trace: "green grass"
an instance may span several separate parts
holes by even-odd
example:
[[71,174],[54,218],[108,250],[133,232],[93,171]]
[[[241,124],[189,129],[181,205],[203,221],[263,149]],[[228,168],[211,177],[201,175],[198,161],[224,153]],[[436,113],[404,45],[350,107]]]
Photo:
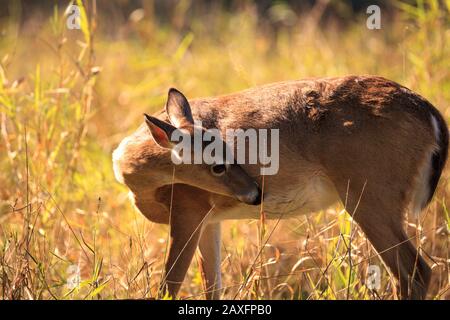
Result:
[[[95,18],[87,7],[81,30],[66,30],[64,13],[57,8],[50,19],[32,17],[19,29],[17,15],[13,14],[0,24],[4,33],[0,40],[0,296],[4,299],[85,299],[148,298],[157,296],[167,238],[167,227],[149,223],[130,206],[125,187],[115,182],[111,164],[111,153],[120,140],[139,126],[144,112],[150,113],[162,108],[169,87],[175,86],[191,97],[218,95],[269,82],[308,77],[354,74],[378,74],[399,82],[420,93],[438,107],[448,121],[450,117],[450,59],[449,2],[419,1],[417,7],[398,2],[398,11],[391,20],[382,20],[382,30],[367,30],[364,15],[342,28],[336,20],[322,25],[304,15],[297,18],[293,26],[280,29],[276,35],[266,33],[258,23],[254,8],[250,3],[234,15],[217,9],[209,16],[191,18],[188,30],[179,27],[176,19],[184,19],[187,2],[181,1],[174,9],[173,23],[159,24],[148,11],[144,19],[114,27],[120,34],[110,35],[108,25],[115,23],[98,12]],[[391,278],[363,234],[341,206],[289,221],[266,221],[226,222],[223,231],[224,298],[256,299],[391,299],[396,297]],[[448,181],[449,169],[444,172],[436,198],[423,216],[422,235],[415,240],[425,250],[428,261],[433,267],[433,277],[429,295],[430,299],[449,299],[450,258],[449,254]],[[195,258],[181,290],[182,298],[203,298],[201,279]],[[369,264],[380,265],[383,273],[381,289],[373,293],[364,283]],[[72,289],[66,285],[75,265],[80,268],[81,285]],[[418,230],[411,222],[407,229],[413,237]]]

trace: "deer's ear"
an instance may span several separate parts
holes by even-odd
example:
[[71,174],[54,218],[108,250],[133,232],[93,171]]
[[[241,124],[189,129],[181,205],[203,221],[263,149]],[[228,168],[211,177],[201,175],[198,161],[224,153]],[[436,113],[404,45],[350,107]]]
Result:
[[166,106],[166,111],[172,124],[177,128],[188,125],[193,125],[194,123],[190,106],[185,96],[179,91],[177,89],[171,88],[168,93],[168,98]]
[[173,145],[170,138],[172,134],[176,129],[175,127],[169,124],[154,117],[144,114],[146,123],[151,132],[152,137],[157,144],[162,147],[172,149]]

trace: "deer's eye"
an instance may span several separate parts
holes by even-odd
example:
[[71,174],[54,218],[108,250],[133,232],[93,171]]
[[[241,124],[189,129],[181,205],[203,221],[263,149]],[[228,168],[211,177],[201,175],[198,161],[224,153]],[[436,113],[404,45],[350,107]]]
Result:
[[216,164],[218,165],[213,165],[210,167],[211,173],[215,176],[222,176],[226,171],[226,166],[223,164]]

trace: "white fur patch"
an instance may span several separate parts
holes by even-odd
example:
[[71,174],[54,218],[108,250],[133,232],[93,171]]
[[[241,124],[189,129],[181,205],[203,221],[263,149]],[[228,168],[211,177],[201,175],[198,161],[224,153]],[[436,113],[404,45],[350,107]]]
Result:
[[[291,189],[275,190],[269,189],[264,197],[264,210],[267,219],[286,219],[301,215],[307,214],[327,208],[340,200],[334,186],[327,177],[320,175],[311,175],[307,177],[303,176],[296,181],[290,181],[289,188]],[[261,206],[250,206],[241,204],[230,209],[219,212],[213,217],[213,221],[218,221],[226,219],[259,219]]]
[[[429,187],[429,182],[432,172],[432,158],[437,149],[434,149],[427,156],[426,160],[422,166],[419,172],[416,182],[416,188],[414,191],[412,200],[411,209],[414,218],[418,217],[425,205],[427,201],[431,191]],[[440,140],[440,133],[439,124],[436,118],[431,114],[431,125],[432,125],[436,143],[436,148]]]
[[122,140],[118,147],[114,150],[112,156],[113,164],[113,168],[116,180],[121,183],[125,183],[124,182],[122,174],[120,167],[120,161],[123,157],[126,150],[127,143],[132,139],[130,137],[126,137],[126,138]]
[[440,134],[439,125],[436,119],[432,114],[431,116],[431,122],[433,127],[434,135],[435,133],[436,142],[439,143],[440,141]]
[[432,168],[431,164],[433,152],[431,151],[419,172],[419,174],[416,180],[416,187],[413,194],[412,202],[411,206],[413,218],[417,218],[420,214],[429,196],[430,191],[429,186],[429,181],[431,173]]

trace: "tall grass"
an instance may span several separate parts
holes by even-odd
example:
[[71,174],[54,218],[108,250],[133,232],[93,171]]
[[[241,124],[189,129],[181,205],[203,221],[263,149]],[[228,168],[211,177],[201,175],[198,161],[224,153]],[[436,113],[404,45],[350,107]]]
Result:
[[[0,292],[2,299],[73,299],[156,298],[166,246],[167,227],[150,223],[132,209],[127,199],[127,190],[115,182],[111,166],[111,152],[124,136],[134,130],[141,122],[142,113],[155,111],[163,106],[167,88],[175,85],[190,97],[221,94],[268,82],[314,76],[331,76],[349,74],[378,74],[402,83],[426,97],[449,119],[450,83],[449,6],[436,1],[418,1],[416,6],[398,2],[398,13],[390,20],[383,20],[382,30],[367,30],[364,15],[342,28],[337,20],[323,25],[306,14],[295,18],[295,23],[268,35],[250,3],[234,14],[218,10],[201,17],[186,17],[188,2],[180,1],[175,8],[172,25],[158,24],[151,11],[146,8],[143,20],[136,13],[112,35],[108,31],[108,25],[115,23],[90,6],[82,7],[82,30],[66,29],[63,8],[56,8],[50,19],[32,18],[19,28],[20,15],[13,14],[2,24],[6,35],[0,38]],[[361,231],[341,205],[325,211],[286,221],[267,221],[225,222],[223,243],[224,297],[242,299],[391,299],[396,297],[392,279]],[[422,216],[423,224],[408,223],[409,234],[422,248],[433,270],[429,299],[448,299],[450,271],[449,242],[448,183],[449,169],[444,172],[436,198]],[[203,298],[200,273],[195,258],[180,293],[183,298]],[[378,265],[382,268],[381,288],[371,291],[365,284],[368,265]],[[188,20],[188,29],[177,27],[180,19]],[[21,12],[13,7],[11,13]]]

